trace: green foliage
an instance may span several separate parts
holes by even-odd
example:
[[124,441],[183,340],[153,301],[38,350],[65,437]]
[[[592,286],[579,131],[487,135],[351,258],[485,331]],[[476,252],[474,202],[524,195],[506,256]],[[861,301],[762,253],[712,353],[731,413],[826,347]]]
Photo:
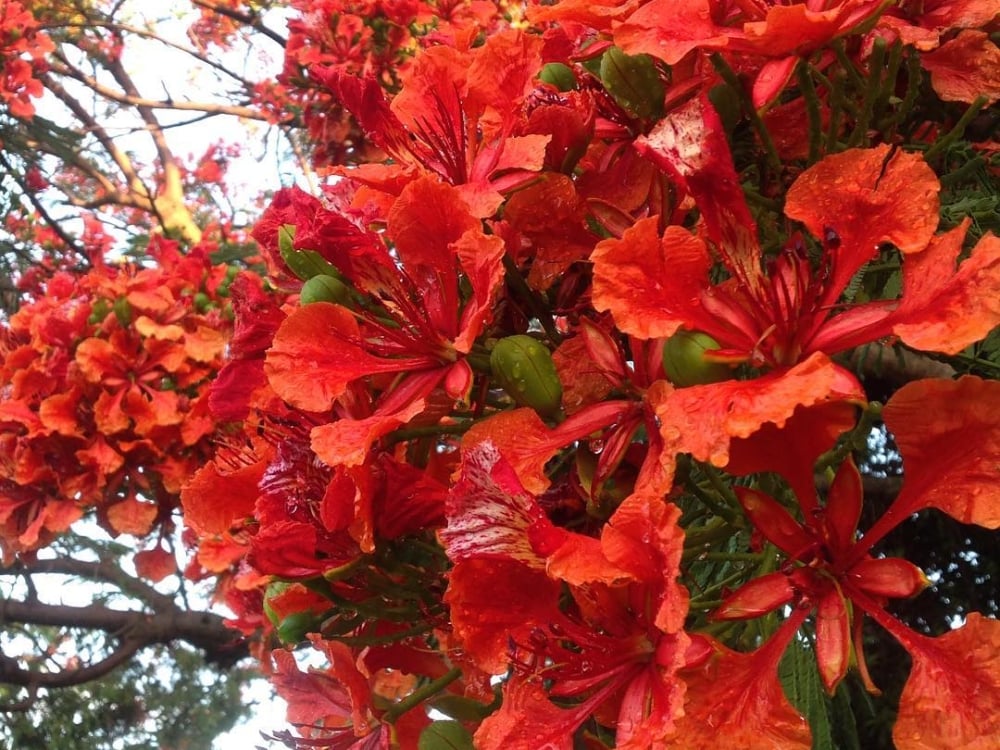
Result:
[[[252,673],[245,669],[221,670],[215,665],[206,665],[201,656],[188,648],[175,646],[152,649],[101,679],[78,687],[47,691],[26,711],[7,711],[0,722],[0,750],[50,750],[57,747],[73,750],[207,750],[216,736],[232,728],[239,720],[248,716],[252,707],[244,702],[240,689]],[[0,703],[6,707],[22,698],[12,687],[0,686]]]

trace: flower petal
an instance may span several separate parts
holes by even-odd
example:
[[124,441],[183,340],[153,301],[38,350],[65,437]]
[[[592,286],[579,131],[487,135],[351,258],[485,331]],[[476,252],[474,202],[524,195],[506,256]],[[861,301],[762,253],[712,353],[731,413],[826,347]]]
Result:
[[1000,622],[970,612],[964,626],[933,639],[915,635],[902,641],[913,658],[913,665],[901,697],[893,737],[897,750],[936,750],[940,748],[960,748],[964,750],[993,750],[1000,735]]
[[591,256],[594,272],[592,297],[594,306],[599,311],[610,310],[619,329],[625,333],[645,339],[671,336],[681,325],[695,330],[704,328],[700,321],[708,317],[697,301],[699,294],[709,286],[708,272],[711,266],[711,259],[704,241],[679,226],[669,226],[660,238],[658,230],[659,217],[653,216],[636,222],[622,237],[604,240],[596,246]]
[[828,228],[837,234],[841,243],[835,252],[835,261],[825,300],[826,304],[833,304],[859,268],[877,253],[880,244],[890,242],[906,255],[922,251],[931,240],[939,220],[939,183],[936,176],[920,155],[891,151],[888,144],[871,149],[853,149],[827,157],[802,173],[788,191],[785,207],[786,215],[803,223],[816,238],[824,238]]
[[990,233],[981,238],[968,257],[956,267],[968,222],[946,233],[937,236],[923,252],[907,258],[903,266],[903,294],[898,310],[889,316],[893,331],[910,347],[954,355],[971,344],[982,339],[1000,323],[1000,239]]
[[[863,399],[863,393],[853,377],[843,378],[845,372],[824,355],[817,353],[787,371],[771,373],[749,381],[726,381],[707,385],[676,389],[665,393],[654,407],[660,422],[665,451],[692,454],[697,460],[706,461],[721,467],[729,462],[729,447],[731,438],[746,438],[770,422],[782,428],[798,406],[808,406],[833,399]],[[845,385],[853,389],[847,393],[838,392]]]
[[1000,101],[1000,50],[985,31],[966,29],[938,49],[921,56],[921,66],[930,73],[932,87],[942,100],[971,103],[979,96],[987,96],[986,107]]
[[1000,485],[997,481],[997,468],[1000,464],[1000,382],[967,376],[955,381],[932,379],[911,382],[896,392],[883,411],[884,422],[894,435],[903,460],[906,474],[902,491],[889,512],[898,521],[923,508],[934,507],[965,523],[973,523],[992,529],[1000,528]]

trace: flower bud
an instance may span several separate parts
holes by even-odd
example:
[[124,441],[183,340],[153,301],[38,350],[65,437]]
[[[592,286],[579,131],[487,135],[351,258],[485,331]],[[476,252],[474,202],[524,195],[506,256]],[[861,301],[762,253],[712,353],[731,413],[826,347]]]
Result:
[[852,583],[869,594],[887,598],[902,598],[915,596],[925,589],[930,583],[921,569],[912,563],[902,558],[884,558],[878,559],[868,558],[862,560],[852,567],[848,575]]
[[572,69],[563,63],[553,62],[545,65],[539,75],[539,79],[554,86],[560,91],[564,92],[574,90],[577,86],[577,79]]
[[490,363],[493,377],[519,405],[531,407],[544,416],[553,416],[561,408],[562,388],[551,354],[544,345],[529,335],[515,335],[499,340],[491,352]]
[[300,304],[305,305],[320,301],[341,304],[347,304],[350,299],[351,293],[349,287],[339,279],[331,275],[321,274],[312,277],[305,282],[300,292]]
[[677,386],[682,387],[707,384],[730,379],[733,373],[728,365],[708,360],[705,353],[719,348],[719,343],[705,333],[683,330],[679,330],[665,342],[662,357],[664,369],[668,379]]

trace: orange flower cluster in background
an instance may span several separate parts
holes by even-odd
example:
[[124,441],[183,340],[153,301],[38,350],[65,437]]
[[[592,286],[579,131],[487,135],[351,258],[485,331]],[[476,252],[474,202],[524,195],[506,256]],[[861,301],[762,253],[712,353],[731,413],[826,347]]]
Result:
[[36,78],[36,70],[33,66],[40,64],[46,54],[53,50],[54,45],[47,35],[38,29],[38,24],[29,8],[16,0],[1,0],[0,5],[0,98],[13,115],[19,117],[30,117],[34,112],[33,98],[41,97],[43,86]]
[[217,427],[207,408],[208,385],[221,366],[232,321],[227,296],[233,273],[209,260],[209,246],[198,246],[182,254],[175,242],[153,238],[145,262],[98,263],[85,275],[57,272],[45,284],[41,296],[20,308],[0,330],[0,442],[4,459],[0,469],[0,543],[5,559],[40,548],[86,513],[96,511],[98,522],[112,534],[148,535],[154,528],[171,524],[182,484],[211,454],[211,437]]
[[[280,191],[255,229],[273,286],[293,295],[282,305],[246,276],[234,288],[237,333],[210,402],[217,418],[244,423],[244,439],[221,450],[183,490],[184,512],[202,570],[225,574],[224,595],[244,633],[263,638],[261,654],[296,729],[278,736],[294,747],[630,748],[811,748],[814,729],[784,693],[777,666],[792,651],[807,653],[817,683],[834,695],[853,666],[873,694],[880,678],[866,666],[873,622],[914,660],[893,734],[899,750],[987,747],[1000,732],[1000,625],[971,612],[962,627],[934,639],[891,615],[890,600],[915,597],[930,583],[917,565],[875,551],[888,532],[927,508],[991,529],[999,527],[1000,389],[992,379],[915,380],[877,404],[843,354],[874,342],[948,357],[977,344],[1000,324],[1000,240],[965,220],[941,225],[947,145],[975,113],[997,101],[996,3],[575,2],[529,4],[525,18],[446,24],[406,48],[406,66],[388,67],[420,17],[412,3],[372,20],[339,3],[315,5],[296,23],[289,58],[323,94],[317,109],[354,118],[332,136],[311,133],[340,165],[319,197],[295,188]],[[850,448],[880,419],[894,436],[904,468],[903,491],[873,525],[861,523],[867,503]],[[325,666],[300,667],[290,648],[309,649]],[[369,147],[351,151],[354,128]]]

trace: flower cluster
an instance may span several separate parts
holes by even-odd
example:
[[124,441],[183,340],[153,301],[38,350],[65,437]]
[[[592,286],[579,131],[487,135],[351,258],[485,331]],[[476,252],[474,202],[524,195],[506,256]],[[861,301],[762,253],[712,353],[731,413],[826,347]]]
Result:
[[4,461],[0,469],[0,545],[5,559],[40,548],[90,510],[110,533],[145,536],[155,528],[171,526],[182,483],[211,455],[211,439],[217,425],[207,410],[208,384],[220,368],[232,322],[227,298],[232,272],[210,261],[208,246],[198,246],[183,255],[175,242],[157,238],[147,247],[148,263],[97,264],[85,275],[57,272],[45,283],[43,294],[19,310],[0,329],[0,439]]
[[[975,613],[939,638],[916,632],[892,614],[889,600],[917,596],[929,583],[918,566],[877,550],[887,534],[916,513],[932,508],[965,523],[999,527],[1000,386],[980,377],[916,379],[881,406],[845,355],[869,343],[950,357],[978,343],[1000,323],[1000,241],[968,219],[941,227],[943,153],[981,109],[999,99],[991,3],[580,2],[532,3],[525,19],[478,37],[476,24],[416,50],[396,81],[381,68],[317,62],[307,70],[377,148],[313,196],[295,188],[280,192],[254,230],[279,300],[248,276],[233,285],[236,328],[228,361],[211,393],[213,415],[244,428],[183,490],[184,513],[204,569],[224,573],[237,627],[263,636],[261,653],[297,730],[282,737],[298,747],[655,748],[811,748],[815,730],[784,694],[777,667],[788,652],[809,654],[805,671],[835,695],[852,665],[869,691],[878,691],[864,655],[872,639],[891,635],[914,660],[893,733],[900,750],[985,747],[1000,731],[1000,625]],[[892,432],[905,470],[903,489],[875,523],[861,522],[868,504],[851,451],[878,419]],[[366,35],[326,25],[327,48],[358,44]],[[311,648],[314,667],[302,668],[288,649]]]
[[36,77],[35,65],[43,64],[44,56],[53,50],[54,46],[50,38],[38,28],[38,24],[28,7],[16,0],[4,0],[0,8],[0,99],[15,117],[31,117],[34,113],[34,106],[31,99],[41,96],[43,88],[41,82]]
[[302,14],[289,21],[283,73],[275,86],[264,85],[260,90],[260,103],[277,122],[287,116],[290,101],[300,111],[314,162],[320,167],[381,158],[370,143],[350,111],[324,84],[324,75],[333,71],[369,76],[389,91],[396,92],[418,49],[437,45],[469,46],[479,34],[493,33],[518,10],[503,0],[476,0],[472,3],[432,0],[404,0],[400,2],[344,2],[340,0],[293,0],[289,4]]

